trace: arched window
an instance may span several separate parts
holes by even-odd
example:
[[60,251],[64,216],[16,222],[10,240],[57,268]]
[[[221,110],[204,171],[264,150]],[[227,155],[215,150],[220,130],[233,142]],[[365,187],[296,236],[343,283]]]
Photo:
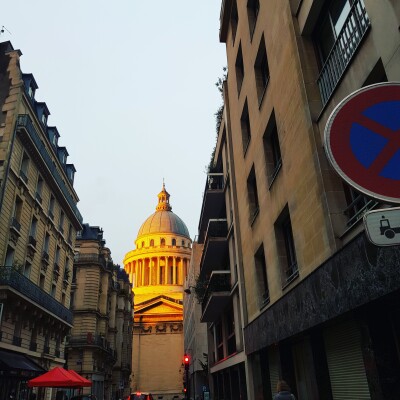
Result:
[[150,241],[150,247],[154,247],[154,241],[152,238]]
[[183,239],[182,241],[182,247],[186,246],[185,245],[185,241]]
[[176,246],[176,240],[174,237],[172,240],[172,246]]
[[164,247],[165,245],[165,239],[163,238],[161,238],[161,242],[160,243],[161,247]]
[[141,247],[143,248],[145,244],[144,240],[143,242],[142,240]]

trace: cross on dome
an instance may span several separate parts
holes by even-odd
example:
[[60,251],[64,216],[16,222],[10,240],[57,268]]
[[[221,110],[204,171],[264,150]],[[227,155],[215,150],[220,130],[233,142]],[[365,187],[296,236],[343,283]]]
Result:
[[156,211],[171,211],[172,209],[171,205],[169,204],[169,200],[170,194],[166,191],[165,186],[164,179],[163,181],[163,185],[162,190],[158,195],[158,204],[156,208]]

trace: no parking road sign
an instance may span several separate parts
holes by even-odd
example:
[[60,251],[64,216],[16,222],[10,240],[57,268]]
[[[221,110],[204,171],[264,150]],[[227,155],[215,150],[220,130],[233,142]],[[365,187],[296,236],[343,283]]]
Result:
[[331,164],[343,179],[358,190],[373,198],[390,203],[400,203],[400,82],[390,82],[377,84],[362,88],[345,98],[334,110],[328,120],[324,134],[325,151]]

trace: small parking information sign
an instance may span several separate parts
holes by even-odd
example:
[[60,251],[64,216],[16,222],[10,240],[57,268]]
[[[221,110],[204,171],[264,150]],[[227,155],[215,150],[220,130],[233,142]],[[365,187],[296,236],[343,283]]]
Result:
[[374,244],[378,246],[385,246],[400,245],[400,207],[395,207],[393,208],[381,209],[369,212],[364,215],[364,225],[368,239]]

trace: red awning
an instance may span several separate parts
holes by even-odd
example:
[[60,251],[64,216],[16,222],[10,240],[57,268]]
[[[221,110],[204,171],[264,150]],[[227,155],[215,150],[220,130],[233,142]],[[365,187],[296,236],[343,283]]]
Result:
[[74,376],[78,379],[82,381],[82,386],[92,386],[92,382],[87,379],[83,377],[75,371],[73,370],[68,370],[68,374],[69,373]]
[[55,367],[55,368],[46,373],[28,381],[28,387],[59,387],[63,388],[70,387],[79,387],[88,386],[83,381],[84,378],[75,376],[75,374],[72,374],[68,371],[60,367]]

